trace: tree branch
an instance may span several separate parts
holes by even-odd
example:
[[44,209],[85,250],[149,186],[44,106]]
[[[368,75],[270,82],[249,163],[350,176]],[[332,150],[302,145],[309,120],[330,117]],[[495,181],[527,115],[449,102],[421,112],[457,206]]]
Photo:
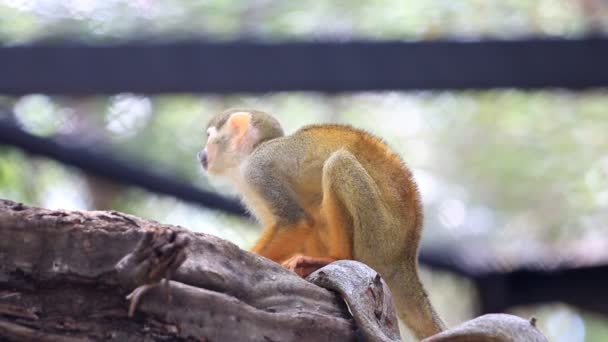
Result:
[[[361,263],[350,261],[335,262],[312,274],[305,280],[270,260],[242,250],[233,244],[210,235],[191,233],[180,227],[165,225],[116,212],[93,211],[87,212],[39,209],[0,199],[0,339],[12,341],[32,340],[43,341],[82,341],[108,339],[124,341],[158,340],[283,341],[354,341],[362,337],[368,341],[397,341],[399,335],[389,290],[377,273]],[[485,316],[433,337],[429,341],[461,341],[471,336],[497,341],[544,341],[542,336],[529,322],[526,329],[521,329],[524,320],[507,315],[489,318]],[[140,305],[130,305],[134,316],[130,317],[125,295],[133,289]]]

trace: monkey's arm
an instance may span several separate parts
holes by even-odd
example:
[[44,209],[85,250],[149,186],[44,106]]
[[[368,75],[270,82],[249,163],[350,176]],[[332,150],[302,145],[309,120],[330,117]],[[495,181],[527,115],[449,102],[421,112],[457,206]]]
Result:
[[245,196],[245,200],[265,228],[260,237],[253,247],[251,251],[280,263],[285,261],[296,254],[304,252],[311,236],[314,232],[315,221],[302,206],[298,196],[281,165],[266,157],[274,152],[267,152],[260,156],[254,156],[244,168],[243,176],[250,189]]

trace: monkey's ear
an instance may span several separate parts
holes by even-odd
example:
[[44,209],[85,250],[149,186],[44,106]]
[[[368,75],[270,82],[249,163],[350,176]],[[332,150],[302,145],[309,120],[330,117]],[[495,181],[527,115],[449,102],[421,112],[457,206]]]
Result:
[[238,139],[242,138],[248,130],[250,126],[251,120],[251,113],[243,112],[238,112],[231,115],[228,120],[227,124],[229,128],[233,133],[235,138]]

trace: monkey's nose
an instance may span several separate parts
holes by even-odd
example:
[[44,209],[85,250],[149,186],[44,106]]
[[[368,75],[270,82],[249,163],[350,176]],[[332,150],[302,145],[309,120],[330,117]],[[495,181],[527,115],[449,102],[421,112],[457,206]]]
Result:
[[197,157],[199,161],[205,170],[207,170],[208,166],[208,158],[206,150],[202,150],[197,153]]

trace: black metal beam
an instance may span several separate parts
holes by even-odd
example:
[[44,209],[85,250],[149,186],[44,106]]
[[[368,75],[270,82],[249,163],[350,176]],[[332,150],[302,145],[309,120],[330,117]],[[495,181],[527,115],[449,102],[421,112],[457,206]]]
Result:
[[191,185],[153,172],[151,167],[146,167],[141,163],[125,162],[97,149],[93,150],[86,147],[60,143],[52,139],[39,137],[26,132],[7,120],[0,119],[0,144],[4,144],[17,147],[29,153],[54,159],[66,165],[77,167],[88,173],[109,179],[118,183],[133,186],[137,186],[156,193],[173,196],[182,200],[237,215],[246,216],[246,212],[238,200],[226,198],[216,193],[202,190]]
[[495,255],[480,246],[475,246],[475,253],[471,254],[454,244],[440,246],[436,245],[421,249],[419,257],[420,263],[433,269],[450,272],[465,277],[474,283],[478,291],[479,301],[479,314],[503,312],[515,306],[555,302],[564,302],[583,309],[603,314],[608,316],[608,297],[596,295],[608,287],[608,264],[582,265],[574,261],[567,263],[567,257],[563,264],[547,267],[553,260],[536,260],[527,264],[522,263],[505,268],[506,263]]
[[608,86],[608,39],[590,38],[581,40],[560,40],[538,39],[515,41],[456,42],[452,41],[418,42],[367,42],[325,43],[307,42],[278,44],[243,42],[219,43],[191,42],[156,44],[133,43],[109,46],[95,46],[76,44],[0,47],[0,93],[17,95],[27,93],[74,94],[93,94],[127,92],[148,93],[189,92],[229,93],[234,92],[303,91],[337,92],[344,91],[435,89],[469,89],[514,87],[527,89],[553,87],[576,89]]
[[520,269],[507,272],[492,272],[480,277],[476,277],[472,279],[479,289],[480,307],[481,313],[501,312],[516,306],[556,302],[563,302],[587,310],[599,313],[608,316],[608,297],[597,294],[603,293],[608,286],[608,265],[597,265],[595,266],[582,266],[574,268],[562,268],[554,270],[546,270],[541,268],[533,269]]

